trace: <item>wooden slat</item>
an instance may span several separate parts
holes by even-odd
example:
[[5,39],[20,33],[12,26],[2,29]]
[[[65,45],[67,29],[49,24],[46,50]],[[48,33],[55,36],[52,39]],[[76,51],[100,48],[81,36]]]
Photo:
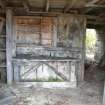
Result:
[[56,75],[57,75],[63,79],[63,80],[68,81],[68,80],[65,75],[64,75],[56,70],[56,68],[55,68],[49,64],[45,62],[43,62],[41,63],[46,65],[54,71]]

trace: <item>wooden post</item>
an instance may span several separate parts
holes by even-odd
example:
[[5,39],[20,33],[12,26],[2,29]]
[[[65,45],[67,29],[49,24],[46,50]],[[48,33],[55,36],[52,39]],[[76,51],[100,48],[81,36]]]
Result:
[[55,19],[52,21],[54,21],[53,24],[53,34],[52,32],[53,36],[53,46],[56,47],[57,45],[57,18],[53,18]]
[[70,81],[73,82],[77,82],[76,77],[76,67],[75,66],[76,62],[72,61],[71,64],[71,70]]
[[13,47],[12,45],[13,49],[12,51],[13,53],[12,52],[13,56],[16,56],[16,21],[14,17],[13,19],[13,24],[12,22],[13,26],[13,37],[12,35],[13,42],[12,40],[13,43]]
[[86,45],[86,41],[85,43],[86,39],[86,19],[84,17],[84,23],[83,34],[82,47],[82,62],[81,66],[82,65],[81,72],[81,76],[80,79],[81,77],[80,81],[84,81],[84,69],[85,61],[85,57]]
[[67,61],[67,64],[66,64],[69,75],[68,79],[69,77],[69,81],[71,81],[71,62],[69,61]]
[[7,8],[6,13],[6,53],[7,67],[7,83],[10,84],[13,82],[13,74],[12,61],[12,45],[13,47],[12,38],[12,34],[13,36],[12,31],[12,27],[13,29],[12,24],[12,10],[9,8]]
[[0,34],[2,34],[3,27],[4,23],[4,19],[1,19],[0,26]]
[[104,82],[104,86],[103,95],[103,104],[101,105],[105,105],[105,84]]
[[86,19],[84,17],[84,24],[83,25],[84,27],[81,31],[80,35],[82,35],[82,49],[81,50],[82,58],[79,64],[80,66],[79,65],[78,76],[78,81],[80,82],[84,81],[84,72],[85,58],[85,52],[86,48],[85,44],[86,36]]
[[21,65],[17,65],[17,62],[15,62],[13,63],[14,69],[14,80],[15,82],[19,82],[20,80],[20,71]]

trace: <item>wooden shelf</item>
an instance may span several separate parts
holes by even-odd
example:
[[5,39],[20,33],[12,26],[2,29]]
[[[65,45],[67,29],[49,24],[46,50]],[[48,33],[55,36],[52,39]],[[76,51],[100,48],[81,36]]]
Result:
[[2,48],[0,48],[0,51],[6,51],[6,49]]
[[0,35],[0,38],[6,38],[6,35]]
[[0,65],[0,68],[6,68],[8,66],[4,65]]
[[81,60],[77,58],[65,57],[52,57],[38,56],[32,56],[25,54],[19,54],[21,55],[18,55],[12,59],[14,60],[18,60],[22,61],[20,60],[25,61],[77,61]]

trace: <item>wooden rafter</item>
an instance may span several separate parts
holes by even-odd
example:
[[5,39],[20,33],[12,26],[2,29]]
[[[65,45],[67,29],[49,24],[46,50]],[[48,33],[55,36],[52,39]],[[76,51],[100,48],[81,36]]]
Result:
[[64,13],[68,12],[70,9],[71,7],[72,9],[72,7],[75,3],[77,0],[72,0],[71,4],[70,2],[67,2],[66,6],[64,8]]
[[94,4],[90,5],[86,5],[86,7],[94,7],[101,8],[105,8],[105,5],[99,5]]
[[92,1],[87,3],[86,6],[86,7],[90,7],[89,8],[81,12],[82,14],[86,14],[87,13],[93,9],[94,9],[94,6],[91,5],[93,5],[100,1],[101,0],[92,0]]
[[101,0],[93,0],[87,3],[88,6],[89,4],[91,4],[89,5],[94,4],[100,1]]

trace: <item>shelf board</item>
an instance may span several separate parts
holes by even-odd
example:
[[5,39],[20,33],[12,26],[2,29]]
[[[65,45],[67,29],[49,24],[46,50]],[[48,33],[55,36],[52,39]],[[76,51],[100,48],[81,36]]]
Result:
[[0,38],[6,38],[6,35],[0,35]]
[[0,51],[6,51],[6,49],[4,48],[0,48]]
[[0,68],[6,68],[8,66],[4,65],[0,65]]

